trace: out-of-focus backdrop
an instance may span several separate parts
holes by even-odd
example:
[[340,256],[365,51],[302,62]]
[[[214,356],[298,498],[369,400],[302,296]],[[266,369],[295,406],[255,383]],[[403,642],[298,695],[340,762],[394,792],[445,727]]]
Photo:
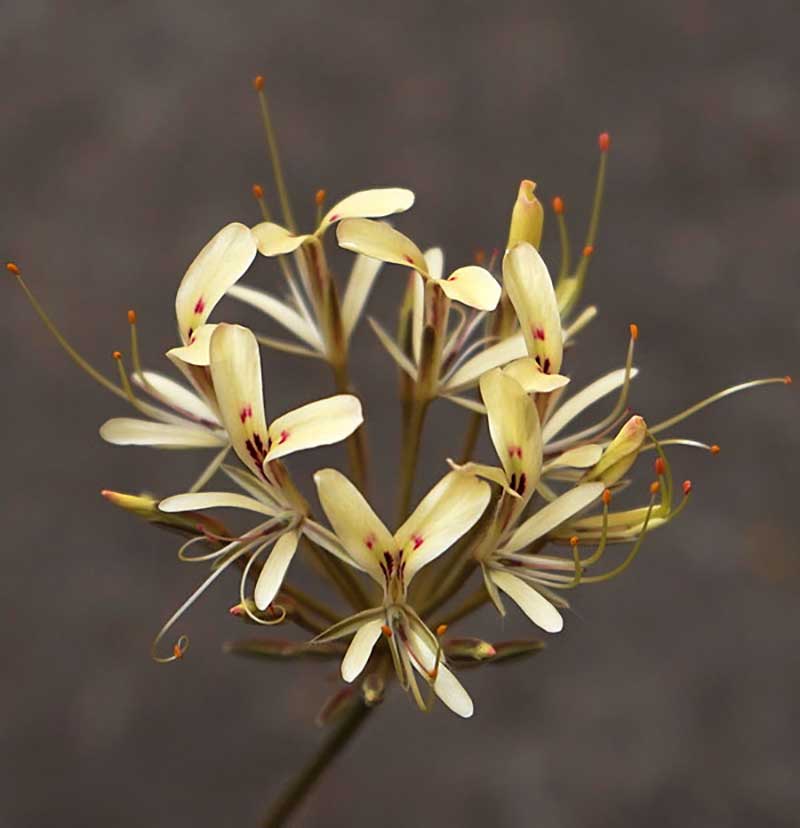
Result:
[[[543,199],[564,196],[577,246],[586,223],[601,130],[613,133],[608,198],[585,300],[601,306],[571,365],[576,384],[622,363],[629,321],[641,327],[635,409],[654,421],[723,386],[754,377],[797,372],[800,74],[795,2],[667,2],[235,2],[196,0],[61,3],[33,0],[0,9],[1,184],[0,256],[18,261],[30,283],[83,354],[112,374],[111,350],[126,347],[128,307],[139,312],[146,363],[157,366],[174,339],[173,294],[186,265],[214,231],[229,221],[258,219],[248,188],[257,180],[272,192],[250,77],[265,74],[297,213],[308,223],[319,186],[335,197],[374,184],[414,188],[418,204],[397,223],[422,244],[442,243],[452,264],[468,262],[475,247],[502,244],[518,181],[535,178]],[[652,535],[634,569],[611,584],[578,591],[564,632],[531,662],[464,673],[478,712],[466,723],[440,709],[425,717],[396,692],[300,811],[297,826],[659,826],[795,826],[800,807],[797,512],[798,404],[794,390],[777,385],[729,400],[689,421],[683,432],[722,445],[719,457],[674,451],[676,474],[695,481],[695,501],[671,530]],[[96,428],[126,408],[70,365],[8,276],[1,293],[3,563],[0,640],[0,825],[22,828],[58,825],[255,825],[267,803],[322,738],[311,719],[336,684],[336,665],[263,665],[222,654],[223,642],[250,632],[225,613],[237,599],[234,579],[218,584],[184,621],[193,645],[184,663],[160,667],[149,660],[150,637],[203,576],[175,558],[175,541],[111,507],[97,495],[100,488],[178,492],[198,467],[198,458],[104,445]],[[368,414],[378,508],[391,522],[397,445],[394,372],[364,325],[357,378]],[[330,393],[327,373],[304,360],[264,355],[271,412]],[[426,483],[438,476],[460,442],[466,413],[440,402],[425,435]],[[369,312],[390,323],[405,278],[387,267],[376,286]],[[505,623],[488,610],[462,629],[496,639],[533,632],[514,612]],[[297,457],[297,476],[344,459],[336,449]],[[277,270],[261,259],[250,282],[278,283]],[[230,302],[216,318],[256,320]],[[544,253],[555,260],[557,234],[549,221]]]

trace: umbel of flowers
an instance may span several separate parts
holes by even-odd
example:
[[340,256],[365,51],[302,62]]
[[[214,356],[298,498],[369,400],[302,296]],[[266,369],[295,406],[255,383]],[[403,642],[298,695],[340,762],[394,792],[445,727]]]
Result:
[[[458,716],[472,716],[473,702],[459,675],[462,669],[534,654],[544,646],[540,640],[490,642],[496,627],[452,635],[475,610],[490,602],[502,616],[515,605],[538,629],[552,635],[562,630],[570,591],[614,578],[631,565],[648,533],[669,524],[686,507],[693,485],[675,482],[666,449],[678,443],[716,454],[719,447],[670,433],[691,414],[732,393],[790,379],[772,376],[723,390],[664,420],[649,424],[629,406],[637,328],[631,324],[624,363],[575,391],[569,379],[579,355],[575,339],[598,314],[595,306],[579,307],[594,250],[610,145],[608,134],[599,137],[600,161],[591,218],[580,257],[573,263],[562,198],[551,201],[562,250],[554,278],[539,251],[545,215],[532,181],[523,180],[511,207],[508,237],[502,249],[449,269],[441,248],[424,249],[394,225],[414,203],[414,193],[395,186],[352,192],[325,210],[326,193],[317,192],[314,228],[302,233],[295,223],[261,77],[255,79],[281,211],[280,223],[272,217],[261,184],[252,187],[263,220],[226,223],[196,255],[176,289],[177,344],[165,354],[178,377],[144,369],[140,361],[136,314],[130,310],[130,363],[116,350],[117,382],[110,380],[76,352],[31,291],[15,263],[6,264],[44,323],[74,362],[134,411],[101,424],[100,436],[110,444],[212,453],[186,491],[159,497],[103,491],[109,501],[158,526],[184,535],[178,558],[206,568],[206,576],[156,635],[152,656],[163,663],[183,658],[189,643],[185,635],[165,640],[185,612],[212,583],[237,572],[233,614],[254,625],[294,627],[302,636],[251,638],[229,644],[229,651],[283,661],[305,657],[340,659],[343,685],[322,707],[319,722],[338,722],[341,735],[383,700],[393,680],[425,711],[437,697]],[[368,322],[398,373],[401,462],[389,474],[399,480],[397,528],[393,532],[369,504],[368,449],[362,425],[369,412],[350,382],[351,340],[377,278],[406,280],[393,337],[377,319]],[[334,393],[283,414],[268,413],[260,347],[328,363]],[[464,409],[464,441],[430,490],[415,504],[414,486],[426,413],[440,399]],[[348,470],[320,468],[311,481],[296,481],[291,472],[291,454],[345,441]],[[236,303],[218,304],[227,297],[256,308],[285,331],[282,336],[257,333],[230,321]],[[330,595],[310,595],[295,584],[292,568],[309,563],[328,580]],[[344,286],[327,265],[329,248],[334,243],[356,255]],[[249,513],[251,529],[232,534],[214,511],[233,508]],[[254,286],[246,277],[258,256],[276,263],[265,284]],[[487,427],[496,456],[474,458],[477,436]],[[631,477],[642,455],[650,457],[645,487]],[[592,423],[575,429],[575,419],[599,410]],[[267,392],[281,378],[267,373]]]

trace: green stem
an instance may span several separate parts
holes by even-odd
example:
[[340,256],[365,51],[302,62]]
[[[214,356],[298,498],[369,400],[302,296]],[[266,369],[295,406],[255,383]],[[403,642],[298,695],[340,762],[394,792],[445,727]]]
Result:
[[465,436],[460,463],[464,464],[470,461],[475,450],[483,421],[483,415],[473,411]]
[[337,725],[335,729],[323,743],[316,754],[299,772],[274,802],[266,818],[262,824],[263,828],[278,828],[285,825],[298,806],[302,803],[320,776],[346,746],[368,717],[373,708],[367,706],[359,696]]
[[[368,480],[368,451],[366,441],[366,425],[362,424],[347,438],[346,445],[350,469],[357,487],[365,494]],[[340,393],[353,393],[346,362],[342,364],[331,364],[335,382],[336,390]]]
[[425,417],[429,403],[427,399],[413,398],[408,408],[408,415],[404,422],[403,435],[403,442],[400,473],[399,506],[398,522],[403,522],[409,513],[413,491],[413,486]]

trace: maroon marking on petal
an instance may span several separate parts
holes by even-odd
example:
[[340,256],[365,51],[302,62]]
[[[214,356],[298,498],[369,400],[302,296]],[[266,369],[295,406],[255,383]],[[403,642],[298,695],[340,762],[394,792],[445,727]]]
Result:
[[263,456],[264,450],[264,445],[261,436],[257,433],[253,433],[253,440],[259,453]]
[[523,495],[526,489],[527,479],[525,473],[521,473],[518,484],[516,490],[518,494]]
[[285,443],[289,436],[290,436],[290,432],[287,430],[282,430],[280,434],[280,436],[278,442],[279,445]]
[[194,329],[191,326],[188,330],[187,337],[189,339],[190,343],[194,341],[193,334]]
[[424,538],[419,534],[415,534],[410,537],[413,543],[413,549],[415,550],[419,548],[424,542]]
[[328,220],[331,224],[332,223],[336,221],[340,218],[340,214],[336,213],[336,214],[331,215]]
[[391,555],[388,551],[384,551],[383,555],[386,566],[387,571],[389,576],[393,573],[394,567],[394,561]]
[[544,341],[545,339],[545,332],[543,328],[539,326],[535,326],[533,331],[534,337],[539,340]]
[[200,314],[204,311],[206,306],[203,297],[199,297],[197,301],[194,308],[194,314]]
[[542,367],[542,369],[545,374],[549,374],[550,370],[551,362],[549,358],[545,358],[544,363]]
[[521,446],[511,445],[508,448],[510,457],[514,458],[515,457],[522,459],[523,453]]
[[403,259],[410,264],[413,264],[413,258],[410,256],[406,254],[407,255],[403,255]]
[[372,550],[376,541],[376,537],[374,533],[370,533],[364,540],[364,542],[368,549]]
[[243,425],[247,419],[253,417],[253,413],[252,404],[248,404],[244,405],[240,411],[240,419]]

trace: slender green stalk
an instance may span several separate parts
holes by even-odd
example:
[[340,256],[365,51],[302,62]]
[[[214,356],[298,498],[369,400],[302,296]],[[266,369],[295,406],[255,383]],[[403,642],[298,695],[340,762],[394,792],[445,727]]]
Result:
[[278,828],[287,824],[288,820],[303,801],[322,774],[347,745],[367,719],[373,708],[366,705],[359,695],[345,713],[333,731],[322,744],[316,754],[291,781],[275,801],[262,824],[263,828]]
[[[349,464],[355,483],[362,492],[366,493],[368,481],[368,470],[369,464],[366,437],[366,427],[364,423],[347,438],[346,445]],[[331,364],[337,392],[342,393],[353,393],[346,362],[339,365]]]
[[470,414],[470,419],[465,436],[460,461],[463,464],[471,460],[476,447],[483,421],[483,415],[476,412]]
[[262,119],[275,180],[284,219],[288,228],[292,233],[296,232],[296,226],[292,212],[287,188],[285,182],[274,129],[270,114],[266,95],[262,87],[257,87]]
[[408,407],[408,416],[404,419],[402,452],[400,468],[399,507],[398,521],[403,522],[409,513],[413,492],[413,486],[421,441],[422,431],[429,401],[424,399],[413,398]]

